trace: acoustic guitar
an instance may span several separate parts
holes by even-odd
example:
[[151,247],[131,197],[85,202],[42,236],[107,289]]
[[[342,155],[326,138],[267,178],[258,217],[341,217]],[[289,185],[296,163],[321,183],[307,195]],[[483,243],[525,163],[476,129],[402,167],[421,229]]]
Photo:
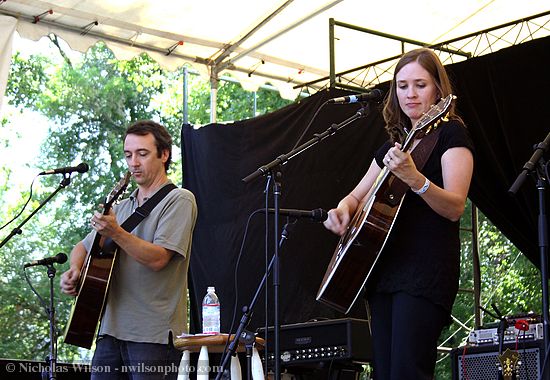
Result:
[[[115,244],[103,243],[101,235],[96,231],[91,249],[87,255],[80,274],[77,297],[75,299],[67,326],[65,331],[64,342],[73,345],[85,348],[91,348],[103,311],[106,299],[112,271],[115,261],[118,248]],[[128,171],[105,199],[103,212],[104,216],[109,213],[113,205],[125,191],[132,176]]]
[[[386,242],[404,198],[404,190],[401,195],[392,193],[392,184],[396,183],[397,178],[384,166],[370,191],[370,195],[367,200],[360,203],[345,233],[340,239],[326,272],[317,295],[316,299],[339,311],[347,314],[361,293]],[[449,95],[433,106],[415,123],[402,145],[402,151],[409,151],[417,135],[421,132],[428,134],[445,116],[455,96]]]

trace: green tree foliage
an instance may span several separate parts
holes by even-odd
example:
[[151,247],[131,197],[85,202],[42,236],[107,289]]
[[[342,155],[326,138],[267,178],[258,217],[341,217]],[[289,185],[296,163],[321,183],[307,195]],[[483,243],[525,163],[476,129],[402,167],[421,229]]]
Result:
[[[1,296],[0,311],[0,335],[2,339],[0,352],[3,357],[42,358],[48,350],[48,324],[45,310],[33,294],[23,275],[23,264],[36,254],[43,255],[49,253],[50,246],[47,241],[42,240],[40,233],[44,219],[37,217],[21,227],[22,234],[16,234],[1,248],[2,258],[0,265]],[[14,201],[10,201],[10,184],[14,173],[9,167],[0,167],[0,176],[4,181],[0,185],[0,208],[2,212],[0,219],[0,225],[5,225],[9,220],[17,215],[29,197],[29,191],[22,191],[20,198]],[[39,288],[42,296],[47,295],[48,279],[43,272],[31,268],[27,271],[33,284]],[[25,213],[13,224],[2,230],[2,240],[7,239],[9,232],[25,218],[29,215],[29,211],[37,208],[39,202],[35,201],[30,202]],[[7,148],[10,143],[4,139],[1,144]],[[9,122],[2,124],[2,129],[9,127]]]
[[[494,303],[504,315],[526,314],[530,312],[541,313],[541,294],[540,273],[537,268],[479,211],[478,232],[478,243],[481,277],[481,306],[492,312],[491,304]],[[465,329],[462,324],[473,330],[475,326],[474,314],[475,310],[473,291],[474,284],[473,275],[472,204],[468,201],[466,210],[461,220],[461,235],[462,251],[461,264],[460,291],[454,304],[452,313],[456,320],[444,331],[440,340],[444,347],[458,347],[464,345],[467,341],[469,330]],[[441,355],[437,368],[437,379],[448,380],[452,379],[449,354]],[[482,326],[496,327],[497,320],[481,311]]]
[[46,57],[40,56],[32,56],[28,59],[22,58],[20,53],[16,52],[12,59],[13,62],[7,89],[6,94],[10,99],[13,106],[27,106],[31,104],[37,105],[40,100],[40,96],[45,89],[45,84],[47,80],[47,69],[50,65],[50,61]]
[[[42,307],[27,285],[21,270],[23,263],[35,258],[69,251],[89,230],[88,222],[92,213],[126,168],[122,153],[122,138],[126,126],[139,119],[154,119],[165,125],[171,133],[177,146],[180,142],[180,130],[183,118],[183,83],[182,72],[167,72],[145,54],[128,61],[118,61],[102,43],[90,49],[79,62],[68,59],[66,54],[57,62],[42,56],[23,57],[18,53],[14,54],[6,94],[11,105],[41,113],[50,121],[48,135],[35,162],[38,168],[66,166],[86,162],[91,166],[86,174],[72,176],[71,184],[63,189],[25,226],[23,235],[14,237],[2,250],[2,256],[9,258],[0,264],[2,278],[0,315],[4,323],[0,327],[0,357],[43,359],[48,351],[48,322]],[[245,91],[235,83],[221,82],[218,97],[218,120],[239,120],[253,116],[253,94]],[[189,120],[196,125],[209,123],[210,106],[208,81],[196,75],[189,75]],[[24,218],[58,187],[61,176],[40,177],[31,202],[21,217],[3,231],[7,231]],[[21,193],[20,200],[13,204],[2,203],[8,188],[10,169],[0,167],[0,175],[7,180],[0,184],[1,221],[5,222],[20,210],[29,193]],[[260,91],[257,96],[258,114],[289,104],[270,91]],[[48,298],[48,279],[41,267],[27,269],[32,282],[43,298]],[[56,277],[58,328],[65,326],[70,310],[69,297],[60,294]],[[89,352],[67,345],[59,344],[59,359],[72,360],[89,356]],[[181,184],[181,159],[176,156],[170,175],[174,183]],[[68,263],[58,267],[58,275],[68,268]],[[0,143],[8,147],[11,142],[6,139]],[[4,120],[3,125],[9,124],[9,120]]]

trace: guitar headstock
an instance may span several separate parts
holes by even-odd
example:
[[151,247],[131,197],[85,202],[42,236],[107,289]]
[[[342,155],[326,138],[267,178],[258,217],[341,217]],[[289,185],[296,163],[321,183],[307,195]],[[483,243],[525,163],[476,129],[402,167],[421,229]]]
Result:
[[457,97],[450,93],[447,97],[443,98],[436,104],[432,105],[428,111],[417,121],[413,127],[413,131],[418,130],[416,131],[431,129],[435,125],[436,125],[442,120],[446,121],[445,117],[453,101]]
[[444,98],[443,98],[436,104],[432,105],[428,111],[415,123],[405,141],[403,150],[407,150],[410,145],[416,136],[420,133],[428,134],[432,129],[436,128],[441,120],[447,121],[446,116],[451,105],[456,96],[452,94],[450,94]]
[[108,211],[111,207],[125,191],[129,183],[131,176],[131,172],[126,172],[124,176],[119,180],[115,186],[107,196],[105,202],[104,206],[104,210]]
[[515,377],[512,376],[516,373],[517,365],[519,360],[519,356],[518,352],[509,350],[508,347],[503,354],[498,357],[499,361],[501,365],[501,371],[503,380],[511,380]]

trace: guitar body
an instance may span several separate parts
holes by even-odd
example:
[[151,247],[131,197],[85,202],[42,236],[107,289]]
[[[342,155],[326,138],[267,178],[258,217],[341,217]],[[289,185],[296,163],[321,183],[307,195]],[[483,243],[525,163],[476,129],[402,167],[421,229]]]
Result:
[[388,202],[384,194],[395,177],[391,177],[388,181],[384,182],[380,189],[366,204],[364,203],[358,207],[359,212],[355,215],[346,233],[339,241],[323,280],[316,299],[339,311],[347,314],[359,296],[378,259],[385,244],[402,203],[403,197],[397,202]]
[[[110,239],[102,239],[101,235],[96,232],[92,246],[83,264],[80,275],[78,289],[78,294],[74,302],[69,320],[65,330],[64,341],[66,343],[85,348],[90,349],[93,343],[104,308],[118,248]],[[108,214],[113,204],[122,194],[128,185],[131,175],[129,171],[118,183],[106,199],[104,205],[104,215]]]
[[97,329],[98,323],[101,318],[107,295],[113,267],[115,262],[117,250],[112,253],[88,255],[87,261],[84,265],[85,270],[81,275],[82,283],[77,297],[73,305],[69,321],[66,328],[64,342],[73,345],[85,348],[91,348]]
[[[381,171],[371,189],[367,201],[359,205],[345,233],[340,240],[337,246],[319,289],[316,299],[339,311],[347,314],[361,293],[384,247],[408,188],[405,184],[396,178],[385,166]],[[411,150],[414,140],[421,130],[427,135],[436,126],[446,113],[455,97],[451,94],[432,107],[419,119],[406,138],[401,148],[404,152]]]

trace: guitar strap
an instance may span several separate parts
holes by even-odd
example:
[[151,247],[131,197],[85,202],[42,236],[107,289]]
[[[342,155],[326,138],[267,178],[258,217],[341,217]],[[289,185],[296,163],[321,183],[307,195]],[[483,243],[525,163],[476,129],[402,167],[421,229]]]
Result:
[[148,217],[151,212],[157,205],[167,194],[178,187],[171,182],[160,189],[150,198],[141,206],[137,207],[135,210],[121,225],[122,228],[130,233],[144,218]]
[[[418,170],[421,171],[431,154],[438,140],[440,129],[444,126],[440,126],[437,128],[432,130],[424,136],[411,153],[411,156]],[[409,187],[409,186],[393,175],[388,181],[388,186],[383,195],[385,201],[392,206],[395,206],[400,203],[402,198],[405,194]]]
[[[137,207],[133,213],[120,225],[125,231],[130,232],[134,230],[151,212],[156,206],[167,194],[178,187],[172,183],[169,183],[160,189],[141,206]],[[116,250],[116,245],[111,238],[106,238],[103,244],[102,251],[112,253]]]

